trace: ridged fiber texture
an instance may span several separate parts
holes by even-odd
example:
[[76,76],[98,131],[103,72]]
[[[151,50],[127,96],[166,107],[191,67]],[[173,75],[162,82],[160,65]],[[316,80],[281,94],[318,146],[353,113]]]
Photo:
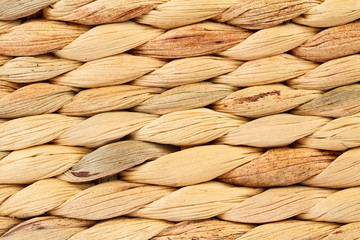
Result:
[[360,240],[360,20],[360,0],[73,0],[2,0],[0,4],[0,240],[44,239],[59,240],[293,240]]

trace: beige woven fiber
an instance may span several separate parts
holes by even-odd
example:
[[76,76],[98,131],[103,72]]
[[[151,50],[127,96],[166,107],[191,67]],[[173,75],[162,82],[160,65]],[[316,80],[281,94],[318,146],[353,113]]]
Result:
[[0,0],[0,240],[277,240],[357,240],[360,236],[360,0]]

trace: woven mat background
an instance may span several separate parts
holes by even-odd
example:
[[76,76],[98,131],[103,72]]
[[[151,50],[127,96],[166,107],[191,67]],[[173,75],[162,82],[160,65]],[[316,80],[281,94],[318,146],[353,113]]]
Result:
[[16,0],[0,0],[0,239],[103,240],[251,240],[265,239],[295,240],[316,239],[337,240],[360,239],[360,64],[360,0]]

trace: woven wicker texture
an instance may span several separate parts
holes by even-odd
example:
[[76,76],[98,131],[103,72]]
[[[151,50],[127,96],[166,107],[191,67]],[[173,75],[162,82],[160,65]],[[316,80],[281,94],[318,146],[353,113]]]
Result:
[[360,240],[360,20],[360,0],[16,0],[0,0],[0,240],[104,240],[321,240]]

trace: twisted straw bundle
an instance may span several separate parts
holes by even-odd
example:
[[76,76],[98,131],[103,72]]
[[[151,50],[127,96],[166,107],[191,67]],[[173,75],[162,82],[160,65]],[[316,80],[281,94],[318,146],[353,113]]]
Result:
[[38,239],[73,240],[86,239],[177,240],[324,239],[328,240],[359,239],[360,231],[360,92],[360,4],[359,0],[144,0],[23,0],[15,1],[5,0],[0,2],[0,240]]

